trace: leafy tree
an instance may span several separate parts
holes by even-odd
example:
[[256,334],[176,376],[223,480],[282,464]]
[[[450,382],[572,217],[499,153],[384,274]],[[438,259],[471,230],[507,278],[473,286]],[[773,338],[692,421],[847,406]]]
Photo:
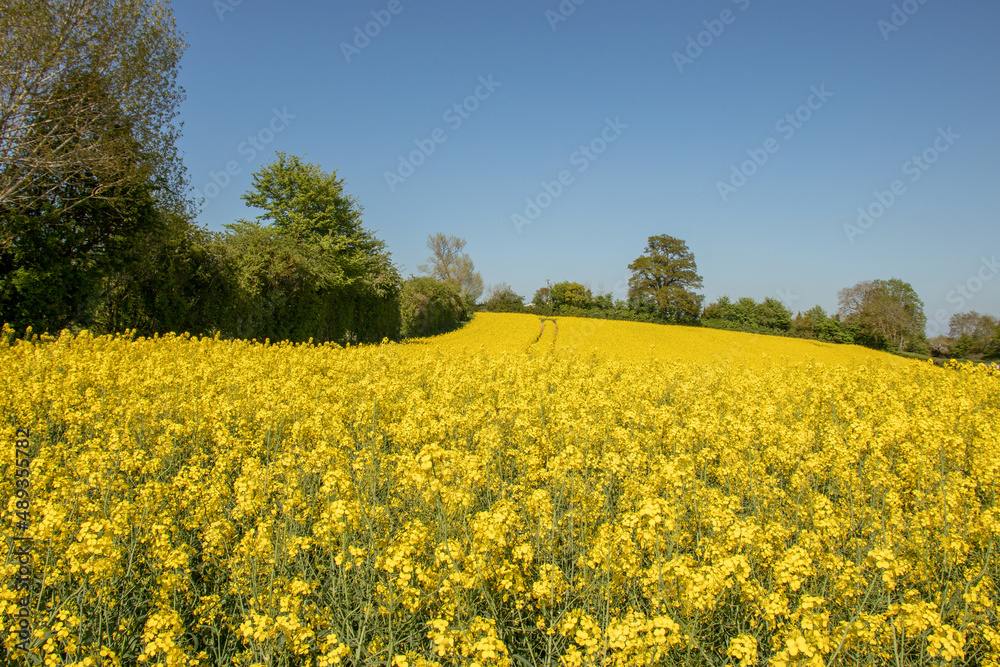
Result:
[[820,328],[827,318],[825,310],[821,306],[817,305],[804,313],[798,311],[792,321],[791,328],[792,334],[797,337],[817,339]]
[[524,309],[523,296],[516,294],[512,288],[504,281],[498,284],[490,287],[487,291],[484,306],[485,310],[489,312],[522,312]]
[[557,310],[563,310],[566,308],[585,309],[591,305],[592,295],[590,290],[580,283],[564,281],[551,286],[550,297],[553,308]]
[[[184,93],[176,84],[178,64],[185,45],[177,30],[169,4],[158,0],[8,0],[0,13],[0,38],[4,47],[0,77],[0,206],[35,210],[56,199],[64,182],[92,179],[93,187],[79,194],[75,204],[93,198],[106,200],[149,182],[155,183],[157,203],[180,212],[188,207],[184,171],[175,146],[178,132],[173,122]],[[128,142],[114,141],[107,131],[118,124],[145,151],[139,160]],[[0,234],[0,251],[10,246],[15,234]]]
[[949,320],[949,336],[954,339],[960,339],[960,345],[957,349],[961,349],[963,357],[973,354],[985,354],[989,352],[992,345],[992,340],[996,332],[998,324],[997,318],[990,315],[984,315],[974,311],[966,313],[956,313]]
[[544,310],[549,308],[551,305],[551,299],[550,297],[551,287],[547,285],[536,290],[531,303],[535,308]]
[[475,303],[483,293],[483,282],[480,274],[475,271],[474,265],[468,254],[462,252],[467,243],[464,239],[437,233],[428,237],[427,246],[432,253],[428,260],[428,264],[419,265],[418,270],[436,279],[451,281],[459,285],[463,294],[470,302]]
[[[19,199],[0,206],[0,317],[22,328],[30,324],[37,330],[56,332],[63,328],[90,327],[95,309],[101,299],[102,281],[108,273],[123,263],[139,238],[160,224],[151,183],[142,181],[142,168],[136,167],[138,177],[102,173],[35,174],[30,187],[21,187]],[[143,151],[131,134],[130,128],[110,109],[92,124],[101,128],[102,141],[114,144],[137,163],[141,162]],[[67,137],[63,149],[72,153],[75,139]]]
[[735,313],[732,302],[728,296],[724,295],[716,301],[709,304],[705,307],[701,317],[705,320],[735,321]]
[[185,217],[169,211],[159,213],[160,223],[135,238],[122,263],[105,277],[103,294],[95,315],[95,329],[108,332],[130,329],[145,336],[166,332],[205,334],[233,330],[232,321],[239,300],[232,274],[233,263],[227,262],[219,244],[213,242],[215,235],[197,226]]
[[706,306],[702,314],[702,323],[706,326],[737,330],[747,332],[779,334],[789,331],[792,325],[791,314],[780,301],[772,298],[766,298],[760,303],[749,297],[742,297],[734,304],[726,295]]
[[735,320],[740,326],[747,330],[752,330],[758,327],[757,315],[758,305],[756,301],[750,297],[741,297],[734,303],[732,308]]
[[[345,193],[343,179],[338,179],[336,170],[326,174],[319,165],[304,162],[300,157],[278,152],[274,161],[253,174],[253,189],[242,196],[247,205],[264,210],[255,220],[258,225],[267,225],[277,236],[315,247],[330,264],[328,268],[335,276],[339,286],[353,285],[370,289],[379,296],[398,292],[400,278],[385,244],[362,226],[362,208],[356,198]],[[239,225],[248,226],[247,221],[239,221]]]
[[923,303],[909,283],[894,278],[889,280],[877,280],[861,282],[849,288],[842,289],[838,294],[839,312],[845,323],[857,327],[859,341],[869,346],[884,349],[891,348],[914,351],[926,347],[925,333],[926,319],[923,310]]
[[327,341],[375,341],[398,336],[400,277],[383,242],[362,226],[361,209],[354,198],[344,194],[343,181],[298,157],[278,153],[275,161],[261,168],[253,177],[254,189],[242,196],[248,205],[264,210],[254,221],[241,220],[227,227],[228,233],[221,240],[240,295],[239,317],[232,325],[233,335],[241,337]]
[[791,326],[791,312],[778,300],[771,297],[767,297],[760,303],[756,306],[756,317],[757,325],[765,329],[773,330],[783,332],[790,330]]
[[698,275],[694,257],[684,241],[666,235],[650,236],[644,253],[627,267],[634,273],[629,280],[629,297],[642,305],[655,306],[663,319],[678,321],[689,321],[698,319],[704,297],[692,290],[702,288],[702,278]]

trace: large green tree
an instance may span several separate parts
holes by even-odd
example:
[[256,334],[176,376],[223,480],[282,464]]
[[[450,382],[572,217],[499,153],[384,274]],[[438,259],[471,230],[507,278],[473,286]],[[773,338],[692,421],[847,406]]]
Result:
[[633,275],[629,280],[629,297],[644,305],[655,307],[663,319],[675,321],[692,321],[698,318],[704,297],[693,291],[703,287],[702,278],[697,272],[694,256],[684,241],[667,235],[650,236],[644,253],[628,266]]
[[860,282],[851,287],[842,289],[838,294],[839,313],[845,324],[857,328],[856,340],[869,346],[883,349],[920,350],[926,348],[924,304],[910,283],[894,278],[889,280],[882,279]]
[[362,226],[362,209],[355,198],[347,194],[335,171],[327,173],[318,165],[304,162],[300,157],[278,153],[274,161],[253,174],[253,189],[242,196],[248,205],[263,211],[255,220],[241,220],[227,227],[229,233],[223,240],[242,304],[233,336],[301,340],[369,341],[398,336],[400,276],[383,241]]
[[558,311],[566,308],[575,309],[586,309],[592,304],[592,292],[584,285],[578,282],[564,281],[551,286],[549,295],[553,308]]

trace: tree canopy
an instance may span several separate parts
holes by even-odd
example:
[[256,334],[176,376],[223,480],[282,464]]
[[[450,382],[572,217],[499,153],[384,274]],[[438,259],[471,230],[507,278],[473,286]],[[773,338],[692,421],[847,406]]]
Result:
[[684,241],[667,235],[650,236],[644,253],[627,267],[634,273],[629,280],[629,297],[645,305],[655,306],[664,318],[677,321],[696,320],[700,313],[703,296],[692,291],[703,287],[702,278],[697,272],[694,256]]
[[925,340],[926,317],[923,311],[924,304],[910,283],[894,278],[889,280],[862,281],[851,287],[843,289],[838,293],[839,312],[845,323],[857,327],[860,341],[874,347],[904,349],[918,349]]

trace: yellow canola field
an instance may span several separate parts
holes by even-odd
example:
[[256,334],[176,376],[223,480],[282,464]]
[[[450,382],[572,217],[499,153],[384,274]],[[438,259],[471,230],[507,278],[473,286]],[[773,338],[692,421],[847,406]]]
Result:
[[480,314],[463,330],[421,341],[349,348],[211,340],[172,335],[150,340],[82,335],[0,345],[0,423],[12,455],[16,428],[29,428],[29,509],[17,503],[14,456],[3,456],[4,535],[30,538],[30,574],[10,555],[0,569],[4,649],[14,651],[24,595],[17,582],[28,581],[29,652],[15,651],[7,663],[22,665],[475,665],[1000,665],[997,485],[1000,480],[1000,375],[983,367],[937,368],[864,350],[687,328],[557,318],[543,327],[536,316]]
[[541,317],[529,314],[508,314],[478,313],[470,324],[457,331],[421,341],[432,342],[436,347],[474,351],[481,349],[491,352],[554,349],[572,351],[579,355],[624,361],[652,360],[705,363],[754,364],[770,360],[791,363],[811,361],[830,364],[909,366],[913,361],[853,345],[846,346],[810,340],[741,333],[707,328],[571,317]]

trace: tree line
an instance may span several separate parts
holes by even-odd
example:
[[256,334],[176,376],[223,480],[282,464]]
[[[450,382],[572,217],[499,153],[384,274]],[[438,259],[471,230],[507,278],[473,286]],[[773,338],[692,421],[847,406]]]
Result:
[[702,307],[703,296],[694,291],[703,287],[693,255],[682,240],[664,235],[649,238],[644,254],[628,266],[632,272],[627,299],[614,299],[611,293],[593,294],[590,288],[579,282],[565,281],[539,288],[529,303],[504,282],[491,287],[479,309],[494,312],[532,312],[544,316],[563,315],[692,325],[750,333],[796,337],[843,344],[856,344],[902,354],[974,359],[1000,357],[1000,323],[996,317],[972,312],[952,315],[949,334],[927,340],[924,304],[910,284],[897,278],[864,281],[838,291],[838,312],[829,315],[820,305],[793,314],[780,300],[768,297],[759,302],[748,296],[733,301],[726,295]]

